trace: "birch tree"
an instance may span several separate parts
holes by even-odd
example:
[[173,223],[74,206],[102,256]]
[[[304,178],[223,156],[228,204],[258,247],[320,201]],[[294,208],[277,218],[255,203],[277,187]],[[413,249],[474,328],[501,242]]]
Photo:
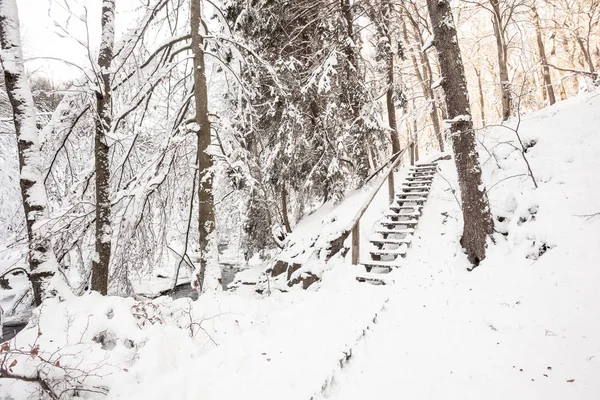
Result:
[[450,126],[449,135],[451,139],[461,195],[462,210],[464,225],[461,243],[470,262],[475,266],[485,258],[487,237],[492,233],[493,225],[488,199],[481,177],[481,170],[477,153],[464,68],[459,47],[457,34],[451,8],[448,0],[427,0],[427,5],[433,28],[435,46],[438,53],[441,74],[443,79],[442,86],[444,90]]
[[18,143],[18,152],[20,175],[20,187],[26,221],[26,226],[29,246],[28,259],[30,270],[29,276],[33,290],[35,304],[39,305],[57,286],[53,284],[53,280],[58,279],[58,266],[49,236],[44,225],[44,220],[48,217],[47,198],[41,170],[41,158],[34,103],[29,84],[25,75],[20,37],[18,12],[16,0],[1,0],[0,5],[0,44],[2,48],[0,59],[4,72],[6,90],[12,107],[14,124]]

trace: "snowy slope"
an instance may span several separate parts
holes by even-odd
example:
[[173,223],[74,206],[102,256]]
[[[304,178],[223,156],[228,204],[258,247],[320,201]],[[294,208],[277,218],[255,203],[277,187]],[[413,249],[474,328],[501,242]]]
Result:
[[[481,149],[485,178],[494,214],[506,218],[495,227],[508,235],[497,234],[486,260],[472,272],[466,272],[467,263],[459,245],[460,216],[457,204],[445,181],[437,177],[406,267],[396,272],[394,292],[374,332],[366,337],[349,366],[337,376],[336,383],[323,397],[334,399],[439,399],[599,399],[600,394],[600,216],[581,217],[600,212],[600,98],[597,93],[573,99],[526,117],[519,128],[525,142],[534,138],[538,143],[526,153],[540,188],[535,191],[529,177],[506,178],[527,172],[523,159],[513,147],[515,134],[504,128],[495,128],[479,135],[487,150]],[[442,175],[455,186],[455,173],[452,161],[442,163]],[[541,247],[552,247],[539,257]]]

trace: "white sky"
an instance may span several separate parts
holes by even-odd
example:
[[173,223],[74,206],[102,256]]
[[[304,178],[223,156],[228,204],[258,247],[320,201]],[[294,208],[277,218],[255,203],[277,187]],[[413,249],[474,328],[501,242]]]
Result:
[[[51,57],[59,59],[63,59],[84,67],[89,66],[89,57],[87,49],[80,42],[85,44],[89,42],[92,56],[95,60],[100,37],[100,22],[101,0],[17,0],[21,25],[21,33],[23,42],[25,59],[36,57]],[[51,76],[56,80],[66,80],[81,76],[77,69],[59,61],[42,60],[35,60],[26,62],[27,69]],[[123,32],[138,18],[137,7],[144,3],[140,0],[117,0],[116,30],[118,34]],[[67,3],[71,10],[70,14],[66,7]],[[81,20],[87,21],[87,29],[85,23]]]

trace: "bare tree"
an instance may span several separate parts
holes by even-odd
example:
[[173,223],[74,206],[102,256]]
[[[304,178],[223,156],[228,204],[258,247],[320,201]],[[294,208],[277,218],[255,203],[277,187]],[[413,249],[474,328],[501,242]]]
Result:
[[212,190],[213,182],[213,162],[212,157],[208,152],[211,141],[211,132],[208,108],[208,92],[207,88],[204,43],[204,33],[201,27],[202,23],[202,0],[191,0],[190,15],[192,53],[193,53],[195,112],[195,121],[197,125],[197,156],[200,181],[198,187],[199,211],[198,215],[199,227],[200,268],[197,275],[198,291],[202,293],[210,246],[209,239],[215,228],[214,203]]
[[3,68],[7,93],[12,107],[14,123],[17,137],[20,174],[20,186],[26,220],[26,225],[29,243],[29,253],[30,279],[33,290],[35,303],[39,305],[52,289],[51,282],[54,276],[58,274],[58,265],[52,247],[51,241],[45,231],[42,221],[48,217],[47,204],[47,199],[41,167],[41,158],[33,97],[24,70],[22,50],[20,39],[19,22],[16,0],[1,0],[0,5],[0,42],[2,49],[0,59]]
[[109,196],[110,177],[109,146],[107,140],[107,133],[110,129],[112,121],[111,104],[111,67],[113,56],[115,21],[115,0],[103,0],[101,22],[102,29],[100,49],[98,59],[99,70],[97,75],[99,82],[96,97],[97,110],[95,132],[95,150],[96,200],[95,240],[96,252],[92,266],[91,289],[106,295],[108,290],[108,279],[111,251],[111,205]]
[[428,0],[427,4],[433,28],[435,46],[437,50],[445,95],[450,126],[449,130],[454,153],[461,196],[464,227],[461,243],[466,252],[469,261],[475,266],[485,258],[487,237],[492,233],[493,225],[488,199],[481,178],[481,169],[478,158],[471,114],[466,79],[451,8],[448,0]]
[[536,8],[535,3],[532,3],[531,8],[531,12],[535,30],[536,34],[536,39],[539,53],[543,79],[544,81],[543,92],[547,97],[550,105],[554,104],[556,101],[549,68],[546,56],[544,42],[541,29],[540,22],[540,18]]

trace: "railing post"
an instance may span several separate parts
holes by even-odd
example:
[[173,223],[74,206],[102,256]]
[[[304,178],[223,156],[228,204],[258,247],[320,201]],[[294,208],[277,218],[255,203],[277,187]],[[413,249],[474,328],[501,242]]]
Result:
[[394,171],[392,168],[392,170],[388,176],[388,186],[389,200],[389,204],[392,204],[394,200],[395,192],[394,175]]
[[358,264],[359,255],[360,249],[360,220],[358,220],[352,230],[352,265],[354,265]]
[[410,145],[410,153],[411,165],[414,165],[415,163],[415,145],[413,141]]

